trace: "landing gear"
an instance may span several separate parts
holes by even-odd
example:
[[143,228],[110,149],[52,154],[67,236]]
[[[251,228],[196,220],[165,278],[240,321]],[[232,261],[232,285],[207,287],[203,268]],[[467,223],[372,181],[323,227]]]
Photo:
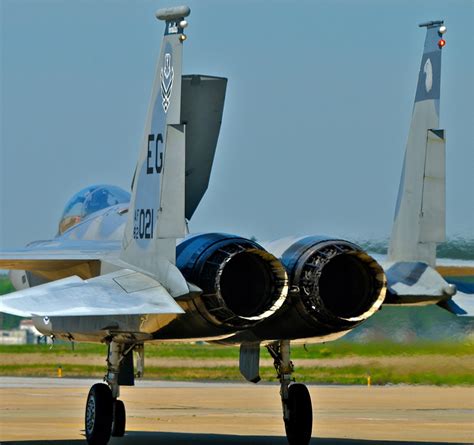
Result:
[[303,384],[294,382],[292,375],[294,368],[293,364],[290,359],[290,341],[283,340],[267,346],[268,351],[274,360],[274,365],[281,385],[280,392],[283,410],[283,416],[287,438],[290,445],[308,445],[311,439],[312,427],[313,420],[311,399],[307,387]]
[[85,426],[86,438],[89,445],[105,445],[110,439],[113,417],[113,401],[111,389],[105,384],[99,383],[92,386],[89,392],[87,400],[85,416]]
[[139,373],[143,374],[143,345],[131,344],[124,344],[110,341],[107,360],[107,372],[104,378],[106,383],[99,383],[92,386],[87,399],[85,415],[85,428],[88,445],[106,445],[109,441],[111,436],[116,437],[123,437],[125,433],[126,419],[126,414],[124,402],[118,399],[120,392],[120,385],[130,386],[134,385],[134,378],[132,350],[136,348],[140,356],[139,369]]
[[113,418],[111,436],[114,437],[123,437],[125,433],[126,419],[126,414],[124,402],[120,400],[115,400],[113,412]]
[[286,402],[288,413],[288,418],[284,419],[287,438],[290,445],[305,445],[310,442],[312,430],[312,407],[310,395],[306,385],[299,383],[291,383],[288,388],[288,398]]

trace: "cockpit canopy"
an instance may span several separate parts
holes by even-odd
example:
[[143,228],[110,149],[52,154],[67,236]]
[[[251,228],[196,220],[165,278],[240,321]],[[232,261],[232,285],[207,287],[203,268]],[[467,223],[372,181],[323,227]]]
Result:
[[96,212],[118,204],[130,202],[130,194],[124,190],[118,187],[110,185],[94,185],[83,189],[77,193],[70,199],[66,205],[59,224],[59,234],[63,234],[67,230],[92,214]]

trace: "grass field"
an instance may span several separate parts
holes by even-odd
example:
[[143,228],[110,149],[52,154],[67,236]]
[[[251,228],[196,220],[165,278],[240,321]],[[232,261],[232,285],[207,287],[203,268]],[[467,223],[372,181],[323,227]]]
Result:
[[[368,357],[409,356],[431,356],[435,355],[454,356],[469,356],[474,355],[474,344],[470,342],[418,342],[405,344],[388,342],[354,343],[343,341],[336,341],[325,344],[318,344],[303,346],[292,346],[292,359],[338,358],[351,356]],[[146,357],[208,359],[228,358],[238,360],[240,350],[236,347],[204,344],[180,344],[164,343],[157,345],[146,345]],[[74,348],[68,343],[58,343],[51,347],[47,345],[0,345],[0,354],[9,353],[23,354],[39,353],[46,354],[52,357],[59,355],[64,356],[86,356],[97,355],[104,356],[107,350],[106,346],[101,344],[75,343]],[[266,350],[262,347],[262,356],[267,355]]]
[[0,275],[0,295],[8,293],[13,291],[14,289],[10,281],[7,276],[4,276]]
[[[292,358],[296,364],[295,377],[298,381],[333,384],[366,384],[369,374],[373,384],[397,384],[474,385],[474,351],[472,343],[416,343],[404,345],[396,343],[382,343],[360,344],[339,341],[325,345],[296,346],[292,350]],[[213,380],[242,381],[238,368],[239,348],[199,344],[146,345],[145,377],[169,380]],[[64,377],[102,377],[105,371],[105,361],[106,349],[105,345],[76,344],[73,352],[71,345],[59,344],[50,349],[44,345],[0,346],[0,375],[31,376],[56,376],[60,365]],[[276,381],[275,371],[268,353],[262,349],[261,376],[263,381]]]
[[[15,328],[19,325],[21,318],[12,315],[0,313],[0,329],[4,329],[7,330]],[[6,294],[10,292],[15,291],[9,279],[6,275],[0,275],[0,295]]]
[[[397,384],[474,385],[474,346],[472,342],[416,342],[412,343],[380,342],[357,343],[345,341],[337,341],[327,344],[292,347],[292,358],[296,366],[295,377],[298,381],[332,384],[366,384],[369,374],[373,384]],[[73,350],[71,344],[57,343],[51,350],[49,345],[28,345],[12,346],[0,345],[0,376],[56,376],[60,366],[64,377],[103,377],[105,369],[106,346],[98,344],[75,344]],[[204,380],[243,381],[238,369],[239,348],[204,344],[162,344],[158,345],[146,345],[145,377],[169,380]],[[261,376],[263,381],[276,381],[276,374],[267,351],[262,348],[261,359]],[[2,326],[7,329],[18,325],[20,318],[0,313]],[[14,290],[7,278],[0,276],[0,295]],[[393,317],[388,316],[388,320],[380,319],[380,325],[386,325]],[[437,321],[435,316],[420,318],[432,320]]]

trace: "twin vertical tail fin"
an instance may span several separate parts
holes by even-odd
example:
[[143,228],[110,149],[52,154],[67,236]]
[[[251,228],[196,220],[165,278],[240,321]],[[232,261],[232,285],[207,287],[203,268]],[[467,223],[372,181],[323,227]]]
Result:
[[155,75],[151,99],[147,115],[144,134],[135,175],[129,214],[122,245],[121,259],[125,262],[152,274],[166,286],[170,274],[182,283],[179,271],[174,267],[176,251],[176,239],[184,236],[186,232],[185,211],[185,134],[186,128],[181,119],[182,56],[183,46],[186,37],[183,31],[187,24],[186,18],[191,10],[186,6],[159,10],[156,15],[159,20],[165,21],[165,30]]
[[399,189],[388,255],[390,261],[415,261],[434,266],[436,261],[436,247],[438,243],[445,241],[445,132],[439,128],[441,61],[441,53],[445,43],[443,36],[446,31],[443,21],[432,21],[418,25],[427,28],[424,50],[421,62],[411,124],[409,132]]
[[445,223],[446,215],[445,192],[445,131],[439,129],[441,58],[442,49],[445,45],[444,34],[446,30],[443,21],[432,21],[419,25],[426,28],[426,38],[419,73],[412,118],[405,155],[388,254],[389,263],[385,269],[388,285],[386,304],[419,305],[436,303],[452,311],[456,287],[446,281],[435,268],[437,244],[446,240]]

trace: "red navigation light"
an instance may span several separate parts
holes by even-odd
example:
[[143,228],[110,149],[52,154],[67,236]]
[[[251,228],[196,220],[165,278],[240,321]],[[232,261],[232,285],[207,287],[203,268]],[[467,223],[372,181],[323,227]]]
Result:
[[438,42],[438,45],[440,49],[444,47],[446,45],[446,41],[444,39],[440,39]]

